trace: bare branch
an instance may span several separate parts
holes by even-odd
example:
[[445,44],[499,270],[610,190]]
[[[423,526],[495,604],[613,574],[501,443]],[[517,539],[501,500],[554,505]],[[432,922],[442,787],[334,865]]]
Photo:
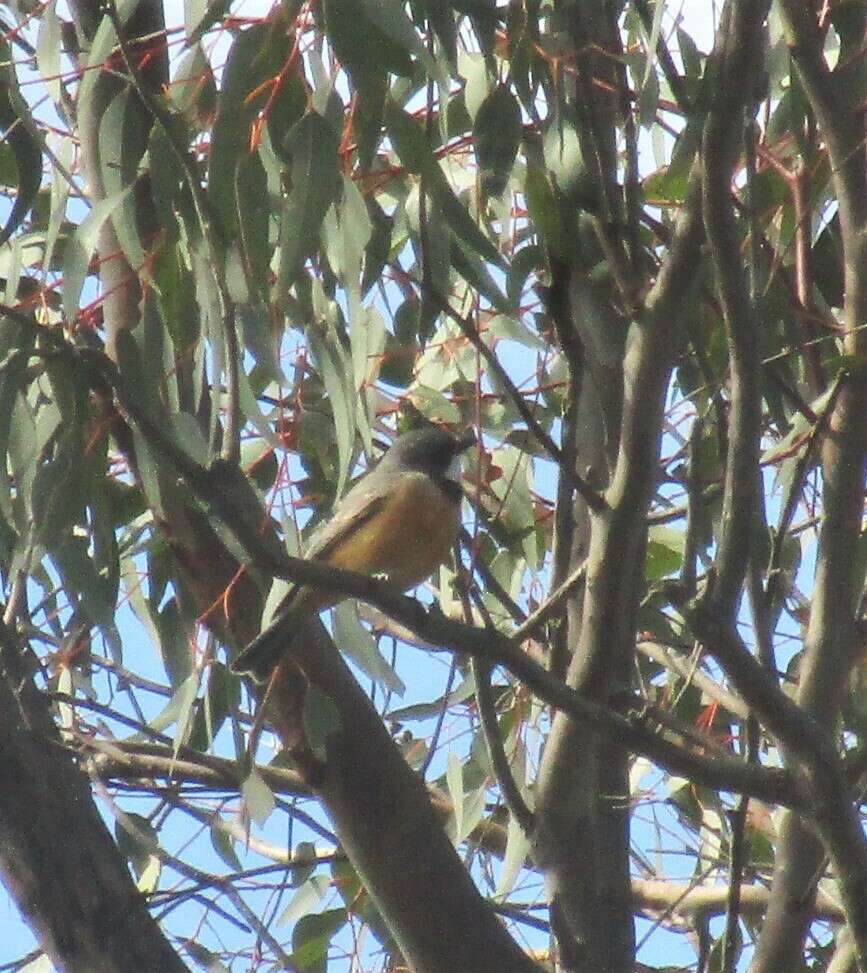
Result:
[[724,616],[734,618],[749,560],[758,488],[759,439],[762,421],[757,328],[740,253],[740,240],[731,201],[731,178],[741,153],[745,110],[754,94],[749,83],[757,84],[763,68],[763,25],[769,4],[735,2],[725,7],[721,49],[710,67],[716,82],[713,104],[705,125],[702,148],[704,225],[716,273],[717,286],[728,337],[731,383],[731,400],[722,520],[717,558],[718,577],[713,593]]
[[836,872],[848,921],[852,931],[861,964],[867,966],[867,846],[854,805],[849,793],[843,765],[821,727],[781,691],[765,668],[755,660],[734,629],[699,604],[687,609],[687,617],[693,629],[725,669],[735,686],[771,731],[778,736],[791,762],[803,769],[809,803]]
[[60,742],[44,696],[39,693],[18,662],[18,648],[4,626],[0,678],[0,721],[5,739],[0,750],[0,869],[9,889],[45,950],[59,969],[72,973],[100,970],[109,973],[127,973],[156,968],[170,973],[182,973],[186,968],[155,923],[95,805],[87,781]]

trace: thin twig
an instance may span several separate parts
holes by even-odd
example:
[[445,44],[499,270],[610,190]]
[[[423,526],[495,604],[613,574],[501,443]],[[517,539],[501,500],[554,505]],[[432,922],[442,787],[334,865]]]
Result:
[[[661,31],[656,48],[656,53],[664,75],[679,108],[685,117],[689,117],[691,105],[687,94],[685,82],[679,73]],[[653,15],[646,0],[633,0],[633,4],[638,12],[649,39],[652,35],[653,25]]]
[[584,581],[586,574],[586,568],[583,563],[567,578],[560,585],[515,631],[512,637],[515,642],[520,643],[530,636],[556,612],[563,601],[577,585]]
[[[746,830],[749,799],[741,794],[735,809],[730,813],[729,866],[728,893],[726,903],[726,924],[723,938],[722,973],[736,973],[736,967],[740,952],[739,923],[741,912],[741,892],[747,854]],[[748,762],[757,763],[758,756],[759,726],[754,716],[750,716],[744,726],[747,744],[744,756]]]
[[474,324],[457,311],[437,290],[432,288],[430,295],[439,308],[455,323],[485,360],[512,400],[532,434],[551,457],[559,466],[562,475],[568,478],[572,486],[582,497],[590,508],[598,513],[608,508],[604,498],[573,470],[569,470],[565,464],[562,452],[550,436],[542,427],[535,417],[515,384],[492,350],[485,344]]

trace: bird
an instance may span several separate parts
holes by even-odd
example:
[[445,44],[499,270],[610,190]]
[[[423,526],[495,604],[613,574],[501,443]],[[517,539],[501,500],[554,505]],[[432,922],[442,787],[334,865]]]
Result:
[[[406,591],[426,579],[445,561],[459,533],[462,492],[460,481],[460,455],[477,440],[471,433],[458,438],[440,427],[430,426],[400,434],[374,468],[361,477],[338,503],[330,519],[315,532],[305,557],[323,564],[382,577],[399,590]],[[231,662],[231,669],[260,683],[268,680],[306,618],[342,600],[345,596],[308,585],[293,585],[276,609],[273,622]]]

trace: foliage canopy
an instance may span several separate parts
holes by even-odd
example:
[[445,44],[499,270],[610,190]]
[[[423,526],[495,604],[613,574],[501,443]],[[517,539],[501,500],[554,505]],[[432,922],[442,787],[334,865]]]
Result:
[[[630,971],[637,968],[867,971],[867,856],[860,813],[865,725],[861,672],[866,558],[862,520],[867,429],[867,203],[863,0],[825,5],[727,0],[712,32],[659,2],[287,0],[266,8],[191,0],[180,14],[155,2],[28,1],[3,9],[0,181],[9,198],[0,250],[0,564],[3,604],[0,644],[0,867],[40,946],[3,969],[38,969],[42,953],[66,970],[342,969]],[[478,433],[467,462],[462,550],[410,601],[381,581],[319,573],[290,556],[396,432],[425,421]],[[240,683],[225,663],[267,620],[288,579],[316,581],[358,598],[335,609],[329,631],[311,624],[267,694]]]

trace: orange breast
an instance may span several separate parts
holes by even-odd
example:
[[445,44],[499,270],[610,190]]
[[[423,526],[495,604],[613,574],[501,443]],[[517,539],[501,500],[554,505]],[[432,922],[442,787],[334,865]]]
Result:
[[329,554],[326,562],[335,566],[371,574],[385,574],[400,589],[405,590],[416,585],[432,574],[446,558],[458,534],[460,507],[446,497],[431,479],[423,474],[409,473],[400,476],[385,507]]

